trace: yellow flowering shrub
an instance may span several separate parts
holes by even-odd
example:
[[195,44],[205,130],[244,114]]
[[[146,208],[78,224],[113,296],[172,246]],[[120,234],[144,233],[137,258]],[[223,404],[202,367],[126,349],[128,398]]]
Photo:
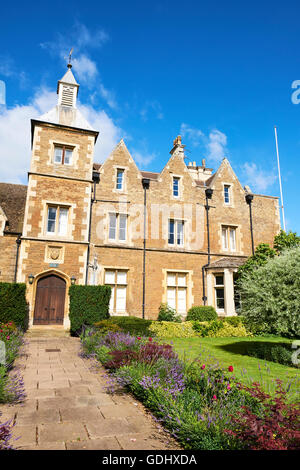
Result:
[[161,338],[185,338],[198,336],[196,332],[193,328],[193,323],[189,321],[182,322],[182,323],[169,322],[164,321],[160,322],[156,321],[149,326],[149,330],[153,333],[154,336]]
[[209,332],[208,336],[217,337],[241,337],[252,336],[252,334],[246,330],[246,329],[243,325],[235,326],[231,325],[231,324],[224,321],[223,324],[222,328],[221,328],[217,331],[212,333],[211,335]]

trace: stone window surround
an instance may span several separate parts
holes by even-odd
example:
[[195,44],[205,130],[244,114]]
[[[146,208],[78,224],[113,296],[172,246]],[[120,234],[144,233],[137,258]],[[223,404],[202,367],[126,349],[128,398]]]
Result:
[[[167,274],[170,273],[177,273],[186,274],[186,294],[187,308],[186,315],[188,311],[192,306],[194,301],[194,296],[192,295],[193,283],[192,279],[193,271],[191,270],[187,270],[173,269],[163,268],[162,271],[163,276],[162,285],[163,290],[162,303],[167,303]],[[185,318],[186,314],[181,316]]]
[[[233,183],[231,182],[224,182],[223,180],[222,185],[222,200],[223,206],[227,207],[231,207],[233,208],[235,207],[234,204],[233,187]],[[224,198],[224,194],[225,186],[229,186],[229,203],[225,203]]]
[[[37,235],[42,236],[46,236],[54,239],[63,241],[64,240],[68,241],[69,240],[73,240],[72,232],[74,227],[72,223],[74,220],[75,215],[74,210],[77,204],[72,204],[68,202],[57,201],[47,200],[42,200],[42,213],[41,232]],[[60,236],[57,234],[53,234],[47,232],[48,210],[48,206],[66,207],[69,209],[68,216],[68,232],[67,236]]]
[[[241,234],[241,226],[237,224],[232,224],[225,222],[220,221],[219,226],[219,231],[218,229],[219,235],[220,251],[221,253],[230,254],[239,254],[241,251],[241,240],[240,242]],[[230,250],[230,246],[228,242],[228,249],[224,249],[223,247],[222,232],[222,228],[224,227],[235,228],[235,241],[236,249],[233,251]],[[228,241],[229,243],[229,238]]]
[[[127,194],[127,175],[129,168],[126,166],[116,164],[112,166],[114,170],[113,173],[113,187],[112,192],[118,194]],[[122,189],[118,189],[116,188],[117,184],[117,170],[122,170],[124,171],[123,180],[123,187]]]
[[[179,174],[174,173],[173,171],[169,171],[169,173],[171,177],[170,186],[171,196],[175,201],[179,201],[182,200],[183,196],[183,189],[184,191],[183,182],[183,176]],[[179,194],[178,196],[174,196],[173,191],[173,180],[174,178],[178,178],[179,179],[178,188]]]
[[99,277],[100,284],[105,285],[105,271],[110,271],[108,270],[115,271],[126,271],[127,275],[126,280],[126,287],[127,285],[126,294],[126,309],[124,312],[120,313],[111,312],[109,313],[113,316],[129,316],[129,314],[127,310],[127,302],[128,290],[130,277],[130,268],[125,266],[116,266],[102,265]]
[[[107,218],[106,222],[107,230],[107,243],[115,243],[120,244],[118,243],[124,244],[128,243],[128,237],[129,231],[128,226],[129,214],[125,212],[109,211],[108,211],[106,216]],[[120,240],[119,237],[119,216],[121,215],[126,216],[126,236],[125,240]],[[112,214],[116,215],[116,237],[115,239],[111,239],[109,238],[110,220],[110,215]]]
[[55,163],[54,160],[54,156],[55,146],[70,148],[73,150],[72,155],[72,164],[66,165],[67,167],[71,167],[74,169],[78,169],[79,153],[80,144],[74,144],[74,142],[68,142],[65,140],[58,139],[52,140],[54,139],[49,139],[50,149],[49,147],[48,154],[48,158],[47,165],[49,166],[62,167],[66,166],[59,163]]
[[[235,310],[234,297],[234,288],[233,273],[237,272],[238,268],[216,268],[212,269],[208,269],[206,279],[207,277],[207,294],[208,304],[214,307],[220,316],[233,316],[237,315]],[[219,310],[216,308],[215,289],[215,276],[220,274],[224,274],[224,310]]]
[[4,231],[7,219],[7,217],[6,217],[4,212],[2,208],[0,206],[0,236],[2,236],[4,235]]

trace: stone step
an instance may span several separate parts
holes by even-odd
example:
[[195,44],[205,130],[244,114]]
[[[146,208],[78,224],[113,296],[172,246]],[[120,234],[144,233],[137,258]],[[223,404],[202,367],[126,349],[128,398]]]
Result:
[[31,328],[25,333],[25,338],[48,337],[70,337],[70,332],[69,330],[50,328]]

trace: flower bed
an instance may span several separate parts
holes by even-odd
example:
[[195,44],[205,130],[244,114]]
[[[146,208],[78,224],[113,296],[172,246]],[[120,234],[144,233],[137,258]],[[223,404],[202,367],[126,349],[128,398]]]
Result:
[[[275,398],[265,396],[257,384],[246,388],[235,379],[233,365],[223,369],[212,357],[205,364],[196,360],[192,362],[180,360],[171,345],[163,344],[152,338],[137,337],[121,332],[110,332],[103,335],[91,330],[82,340],[83,355],[96,357],[109,371],[108,390],[113,393],[120,387],[130,391],[147,406],[170,433],[187,449],[245,449],[270,448],[265,441],[261,440],[261,433],[254,433],[259,423],[272,441],[272,448],[291,449],[300,448],[299,423],[299,407],[295,404],[286,404],[286,392],[278,381],[277,394]],[[247,433],[244,425],[245,421],[251,428],[253,433]],[[274,429],[275,421],[277,424],[276,433]]]

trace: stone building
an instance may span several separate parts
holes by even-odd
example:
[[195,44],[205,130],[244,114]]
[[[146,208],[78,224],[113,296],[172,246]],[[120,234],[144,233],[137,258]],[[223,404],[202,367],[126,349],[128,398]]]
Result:
[[234,292],[235,273],[260,242],[271,244],[280,227],[278,198],[250,193],[250,189],[242,187],[226,157],[215,173],[203,163],[198,167],[195,162],[187,164],[180,135],[174,141],[169,161],[160,173],[142,171],[137,166],[122,139],[102,165],[93,162],[93,154],[98,135],[81,114],[76,105],[79,86],[74,77],[69,63],[67,72],[57,85],[58,101],[54,108],[39,118],[31,121],[32,154],[27,186],[0,183],[0,282],[26,282],[28,300],[30,307],[30,325],[58,324],[68,329],[68,289],[71,283],[84,284],[109,284],[112,288],[110,307],[111,314],[144,316],[155,319],[161,302],[166,302],[184,317],[191,306],[205,304],[214,306],[220,316],[236,314],[236,300]]

